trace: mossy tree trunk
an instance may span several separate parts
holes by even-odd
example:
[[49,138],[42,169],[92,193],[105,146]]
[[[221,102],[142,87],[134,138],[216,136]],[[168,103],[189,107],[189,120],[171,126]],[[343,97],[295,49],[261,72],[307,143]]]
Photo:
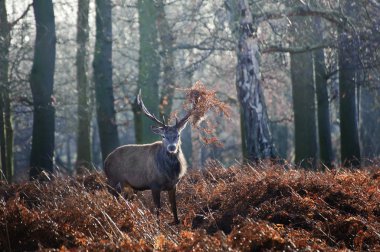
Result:
[[9,88],[10,84],[9,82],[6,88],[5,87],[4,98],[3,96],[4,102],[4,121],[5,131],[6,153],[6,166],[7,174],[6,176],[8,181],[11,181],[14,174],[14,161],[13,157],[14,143],[14,132],[13,127],[11,109],[10,92]]
[[[320,162],[325,166],[329,168],[333,167],[334,159],[331,136],[330,110],[328,93],[324,51],[322,47],[321,49],[313,50],[314,76],[317,99],[317,107],[318,129],[319,142]],[[314,27],[316,38],[316,40],[321,40],[323,37],[323,32],[321,28],[321,18],[315,18]]]
[[162,0],[157,0],[157,28],[159,36],[161,48],[161,55],[163,71],[163,83],[161,91],[160,104],[160,112],[161,116],[169,117],[172,109],[173,104],[173,100],[175,88],[175,75],[174,56],[174,52],[173,48],[174,38],[167,19],[166,17],[164,1]]
[[10,24],[8,23],[6,6],[5,1],[0,1],[0,160],[2,172],[0,175],[0,178],[9,180],[12,175],[12,171],[9,171],[7,166],[6,159],[6,149],[5,122],[4,118],[5,106],[5,102],[4,97],[6,94],[6,90],[9,84],[8,76],[9,66],[9,58],[10,36]]
[[317,146],[316,123],[315,98],[315,94],[313,74],[313,67],[312,52],[291,53],[291,73],[293,102],[294,116],[295,132],[295,162],[305,168],[315,168],[317,157]]
[[76,60],[77,80],[78,102],[78,120],[77,143],[77,154],[76,167],[77,173],[82,173],[86,169],[92,169],[91,158],[91,135],[90,137],[91,110],[89,104],[89,92],[88,67],[88,52],[89,30],[89,23],[88,19],[89,13],[89,0],[79,0],[78,3],[77,26],[77,49]]
[[33,126],[32,145],[30,161],[30,179],[38,178],[43,170],[49,174],[53,172],[54,144],[55,120],[55,113],[53,92],[56,49],[55,22],[54,17],[54,12],[52,0],[48,0],[42,1],[34,0],[33,3],[36,25],[36,36],[35,47],[32,70],[30,77],[30,82],[33,100]]
[[[138,89],[141,89],[142,98],[149,111],[157,116],[159,115],[159,104],[160,104],[158,83],[160,70],[160,58],[158,52],[159,48],[156,22],[157,18],[157,6],[155,5],[155,1],[145,0],[138,0],[139,26],[140,41],[139,56],[139,61],[138,65],[139,69],[138,80]],[[158,136],[152,133],[151,130],[152,121],[145,116],[139,110],[135,109],[135,127],[136,143],[147,143],[152,142],[158,139]]]
[[340,100],[340,109],[339,113],[340,117],[341,143],[341,160],[343,165],[349,167],[359,167],[361,158],[359,141],[358,124],[358,115],[356,97],[356,92],[357,82],[359,73],[358,69],[360,60],[358,51],[359,45],[359,39],[354,35],[350,35],[344,32],[340,32],[339,39],[339,78]]
[[361,123],[360,127],[361,155],[364,159],[365,165],[370,165],[376,157],[380,157],[380,146],[378,142],[380,138],[380,107],[377,105],[380,104],[380,90],[373,86],[366,86],[361,88],[360,93],[360,119]]
[[327,79],[326,75],[324,53],[323,49],[319,49],[313,52],[314,56],[314,62],[315,80],[317,99],[318,130],[319,136],[320,162],[329,168],[333,167],[334,159],[332,146],[331,133],[330,115],[329,100],[327,86]]
[[112,4],[110,0],[96,0],[96,37],[94,59],[93,63],[94,71],[95,88],[96,104],[97,118],[102,157],[103,162],[110,152],[114,149],[119,146],[119,141],[116,120],[116,115],[114,105],[114,98],[112,80]]

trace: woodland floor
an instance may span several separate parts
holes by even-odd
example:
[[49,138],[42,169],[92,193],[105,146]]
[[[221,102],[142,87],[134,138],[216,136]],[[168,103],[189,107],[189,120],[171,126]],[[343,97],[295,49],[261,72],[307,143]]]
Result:
[[181,224],[177,226],[168,225],[173,219],[167,203],[167,194],[163,195],[164,204],[159,222],[152,212],[151,195],[146,192],[128,201],[123,199],[116,200],[106,191],[103,175],[98,173],[90,174],[83,177],[69,178],[57,177],[49,182],[26,182],[18,184],[0,184],[0,250],[24,251],[29,250],[50,250],[69,251],[78,250],[165,251],[257,251],[273,250],[336,251],[344,249],[380,251],[380,170],[378,166],[370,167],[360,170],[348,170],[340,169],[323,172],[314,172],[302,170],[286,169],[282,166],[261,165],[256,167],[238,167],[222,168],[215,164],[210,164],[206,170],[189,172],[178,185],[177,202]]

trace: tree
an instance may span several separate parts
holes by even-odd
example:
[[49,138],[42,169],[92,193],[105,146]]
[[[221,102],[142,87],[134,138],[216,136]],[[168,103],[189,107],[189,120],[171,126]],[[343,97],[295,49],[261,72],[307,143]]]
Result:
[[293,99],[294,118],[295,130],[295,162],[306,168],[313,168],[317,159],[317,138],[316,131],[315,108],[315,93],[313,75],[313,69],[312,52],[291,53],[291,75]]
[[[353,31],[349,33],[345,28],[343,24],[338,28],[339,38],[338,58],[339,64],[339,71],[340,109],[339,113],[340,117],[341,141],[341,156],[342,164],[349,167],[351,166],[356,167],[360,166],[361,157],[360,152],[358,125],[358,116],[356,96],[356,89],[359,87],[358,82],[361,76],[359,49],[360,44],[360,40],[357,34]],[[358,3],[348,1],[344,3],[343,8],[350,17],[353,17],[359,13],[358,7]]]
[[361,88],[360,96],[360,115],[361,125],[360,129],[361,145],[362,157],[364,157],[364,161],[370,161],[366,163],[367,165],[371,163],[373,159],[380,156],[380,147],[378,143],[378,139],[380,139],[380,106],[379,108],[380,100],[380,93],[377,87],[371,86]]
[[33,100],[33,126],[32,145],[30,161],[30,179],[37,179],[43,170],[48,173],[53,173],[54,142],[55,122],[55,113],[53,92],[54,78],[56,47],[55,25],[53,4],[51,0],[42,1],[34,0],[33,3],[36,25],[36,36],[35,47],[32,70],[30,77],[30,82]]
[[257,25],[253,21],[249,5],[246,0],[239,0],[239,13],[241,13],[239,29],[239,38],[237,55],[238,59],[236,79],[236,85],[240,104],[243,150],[243,154],[246,159],[250,161],[257,161],[260,159],[271,158],[275,157],[275,152],[270,132],[267,112],[261,84],[260,61],[260,54],[256,32],[257,32]]
[[[316,163],[318,158],[317,129],[315,99],[314,71],[313,54],[311,50],[307,49],[303,51],[290,53],[290,70],[292,86],[292,91],[294,118],[295,150],[295,163],[305,168],[316,168]],[[293,39],[290,46],[295,47],[299,46],[304,47],[304,45],[309,43],[308,38],[312,36],[312,29],[311,24],[315,21],[309,17],[292,17],[291,36]]]
[[[333,166],[334,159],[331,138],[330,111],[329,104],[329,100],[327,86],[327,79],[325,65],[324,49],[324,48],[313,50],[314,72],[314,78],[316,90],[317,100],[317,107],[318,129],[320,156],[320,161],[326,166],[330,168]],[[314,25],[314,31],[318,38],[319,39],[323,37],[323,33],[321,29],[321,22],[320,18],[316,18]]]
[[6,7],[5,0],[0,1],[0,157],[1,163],[2,173],[8,181],[12,181],[11,180],[13,173],[13,133],[10,114],[9,81],[8,75],[9,67],[9,52],[11,36],[10,33],[11,25],[8,21],[7,16],[7,11]]
[[[138,0],[139,27],[140,41],[139,56],[138,69],[139,69],[137,86],[141,91],[145,104],[153,114],[158,115],[160,102],[159,99],[159,94],[158,83],[160,71],[160,59],[158,53],[159,46],[158,44],[156,20],[157,20],[157,8],[154,1],[144,0]],[[149,119],[142,115],[135,104],[134,108],[135,120],[135,125],[136,143],[146,143],[154,141],[158,139],[156,135],[151,133],[150,127],[151,123]]]
[[329,168],[333,167],[334,159],[331,138],[331,130],[330,117],[329,100],[327,86],[327,79],[326,75],[324,57],[324,53],[323,49],[318,49],[313,52],[314,68],[315,73],[314,74],[315,83],[316,87],[317,103],[318,132],[319,140],[320,160],[323,164]]
[[175,77],[174,54],[173,44],[174,42],[174,37],[170,28],[168,21],[166,17],[164,1],[162,0],[157,0],[157,28],[162,52],[161,52],[163,76],[163,83],[161,91],[160,104],[160,114],[163,115],[168,116],[170,115],[173,103],[173,99],[175,88]]
[[93,63],[95,86],[96,104],[97,118],[102,157],[103,161],[104,161],[110,152],[114,149],[119,146],[119,142],[114,104],[114,98],[112,82],[112,6],[110,0],[96,0],[96,37],[94,59]]
[[88,17],[89,13],[89,0],[79,0],[78,3],[77,28],[77,53],[76,57],[77,79],[78,101],[78,120],[77,143],[77,155],[76,168],[79,173],[83,172],[83,168],[92,169],[91,160],[91,138],[90,133],[91,113],[89,103],[89,85],[87,64],[88,60],[88,55],[89,25]]

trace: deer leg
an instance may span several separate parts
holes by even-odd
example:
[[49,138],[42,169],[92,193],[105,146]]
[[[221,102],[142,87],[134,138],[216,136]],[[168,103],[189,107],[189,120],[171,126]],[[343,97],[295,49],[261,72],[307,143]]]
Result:
[[159,211],[161,207],[160,199],[160,195],[161,191],[159,190],[153,189],[152,192],[153,200],[155,205],[155,209],[157,217],[158,219],[159,217]]
[[123,189],[124,197],[127,200],[132,200],[134,198],[134,194],[135,190],[127,183],[124,183],[123,185],[124,191]]
[[121,192],[121,188],[120,183],[116,183],[114,182],[109,179],[108,178],[107,185],[108,189],[111,194],[116,198],[118,198],[118,196],[119,196]]
[[171,205],[171,209],[174,217],[174,224],[178,224],[180,223],[178,218],[176,202],[176,187],[172,188],[174,189],[168,191],[169,201]]

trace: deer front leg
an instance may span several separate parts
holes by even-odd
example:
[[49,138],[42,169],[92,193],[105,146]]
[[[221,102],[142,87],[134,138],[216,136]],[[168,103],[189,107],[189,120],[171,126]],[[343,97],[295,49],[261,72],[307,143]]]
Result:
[[172,188],[174,189],[168,191],[169,201],[171,205],[171,209],[174,217],[174,224],[178,224],[180,223],[178,218],[176,202],[176,187]]
[[109,192],[117,199],[119,195],[120,195],[122,190],[121,185],[119,182],[114,182],[113,180],[109,179],[107,181],[107,187]]
[[160,199],[160,195],[161,191],[156,189],[152,189],[152,191],[153,201],[155,205],[155,209],[157,217],[158,219],[159,217],[159,211],[161,207]]

